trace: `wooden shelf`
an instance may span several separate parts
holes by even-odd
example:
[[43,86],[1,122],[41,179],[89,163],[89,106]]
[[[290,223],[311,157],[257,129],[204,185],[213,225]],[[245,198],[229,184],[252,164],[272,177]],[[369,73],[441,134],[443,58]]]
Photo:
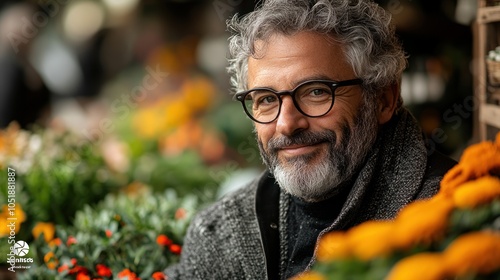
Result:
[[478,8],[477,18],[477,22],[481,24],[494,22],[499,21],[500,21],[500,6],[492,6],[488,7],[482,7]]
[[500,6],[487,6],[487,0],[478,0],[478,6],[477,14],[474,26],[474,62],[475,72],[474,81],[475,85],[474,98],[478,109],[474,113],[474,126],[476,127],[474,139],[477,141],[481,141],[494,139],[495,135],[493,135],[494,131],[500,131],[500,87],[494,86],[488,83],[485,58],[489,50],[499,45],[500,31],[498,27],[500,24]]
[[487,100],[491,100],[493,103],[500,104],[500,87],[494,86],[488,86],[487,90],[488,90],[489,95],[487,99]]
[[500,106],[489,104],[483,104],[480,109],[480,121],[484,123],[495,127],[500,128]]

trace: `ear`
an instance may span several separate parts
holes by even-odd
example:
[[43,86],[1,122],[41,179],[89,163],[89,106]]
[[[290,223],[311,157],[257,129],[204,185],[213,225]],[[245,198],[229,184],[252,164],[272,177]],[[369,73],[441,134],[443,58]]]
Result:
[[384,89],[383,93],[380,95],[378,105],[378,122],[380,125],[384,124],[389,121],[392,117],[396,109],[398,102],[400,93],[399,88],[399,84],[394,83]]

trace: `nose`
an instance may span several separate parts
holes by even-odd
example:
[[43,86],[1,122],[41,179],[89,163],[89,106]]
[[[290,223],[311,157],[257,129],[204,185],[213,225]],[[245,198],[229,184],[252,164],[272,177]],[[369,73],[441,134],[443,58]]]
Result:
[[309,124],[306,116],[299,112],[295,106],[291,97],[289,96],[283,96],[282,99],[281,111],[277,119],[276,128],[276,132],[283,135],[290,136],[296,133],[308,128]]

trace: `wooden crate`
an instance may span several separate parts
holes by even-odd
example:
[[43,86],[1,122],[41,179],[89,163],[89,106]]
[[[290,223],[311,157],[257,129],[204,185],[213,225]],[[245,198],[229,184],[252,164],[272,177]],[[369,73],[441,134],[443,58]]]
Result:
[[500,130],[500,62],[495,62],[487,60],[486,56],[489,51],[500,45],[500,6],[496,6],[497,2],[489,0],[478,0],[478,5],[477,16],[473,27],[474,39],[474,99],[477,104],[477,109],[474,113],[474,142],[489,140],[493,140],[496,135]]

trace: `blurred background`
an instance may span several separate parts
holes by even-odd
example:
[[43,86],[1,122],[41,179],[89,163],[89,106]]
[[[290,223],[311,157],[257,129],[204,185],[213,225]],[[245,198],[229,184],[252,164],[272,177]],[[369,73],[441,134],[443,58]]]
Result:
[[[62,126],[95,140],[101,140],[117,130],[115,119],[131,121],[136,132],[149,137],[157,137],[171,127],[210,111],[209,118],[222,118],[222,123],[213,123],[224,134],[232,122],[244,132],[249,126],[237,104],[231,103],[228,78],[225,72],[228,34],[225,29],[225,20],[235,13],[243,14],[253,9],[256,2],[239,0],[192,1],[187,0],[165,1],[143,0],[28,0],[24,1],[3,1],[0,5],[0,120],[0,127],[4,128],[15,119],[23,129],[35,124],[42,126]],[[393,14],[398,33],[409,56],[409,66],[403,77],[402,90],[405,102],[422,124],[425,132],[430,136],[437,128],[446,135],[435,142],[436,148],[446,154],[457,157],[472,135],[472,114],[464,109],[463,101],[472,95],[472,40],[471,23],[476,13],[476,0],[444,0],[433,2],[418,0],[379,0],[378,2]],[[152,107],[169,114],[154,115]],[[169,110],[162,110],[161,106],[174,107]],[[224,141],[234,141],[223,134]]]
[[[17,239],[32,243],[43,231],[46,242],[34,241],[31,253],[43,272],[53,276],[49,244],[59,238],[86,240],[77,251],[57,251],[61,258],[73,258],[93,264],[110,260],[107,255],[119,255],[114,264],[105,263],[115,271],[125,268],[145,269],[139,274],[147,279],[155,269],[160,270],[179,254],[179,248],[171,249],[171,254],[164,251],[154,251],[158,258],[143,258],[141,254],[154,254],[141,248],[158,249],[154,237],[165,234],[179,244],[193,214],[206,204],[255,177],[262,167],[250,120],[245,117],[240,105],[232,101],[226,66],[228,32],[224,21],[235,14],[245,14],[254,8],[256,2],[241,0],[33,0],[0,2],[0,169],[14,168],[16,190]],[[464,148],[474,141],[473,113],[472,25],[476,12],[476,0],[379,0],[380,4],[392,13],[397,32],[408,55],[409,65],[403,75],[402,92],[405,104],[417,118],[430,140],[430,147],[458,159]],[[131,250],[117,252],[106,251],[110,236]],[[7,188],[1,188],[1,219],[10,218],[7,206]],[[8,228],[0,228],[0,249],[7,251]],[[26,279],[49,279],[37,269],[32,268]],[[155,267],[132,262],[141,259],[155,259]],[[9,181],[12,173],[0,172],[0,183]],[[149,237],[130,240],[135,234]],[[142,203],[135,200],[138,195],[144,197]]]

